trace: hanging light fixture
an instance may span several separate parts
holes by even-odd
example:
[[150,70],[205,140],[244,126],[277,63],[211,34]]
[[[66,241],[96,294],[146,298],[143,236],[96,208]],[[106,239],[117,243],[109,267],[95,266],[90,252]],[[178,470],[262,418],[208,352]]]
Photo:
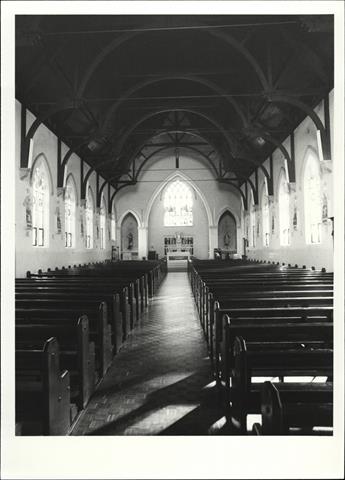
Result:
[[177,148],[175,148],[175,163],[176,169],[179,169],[179,149]]

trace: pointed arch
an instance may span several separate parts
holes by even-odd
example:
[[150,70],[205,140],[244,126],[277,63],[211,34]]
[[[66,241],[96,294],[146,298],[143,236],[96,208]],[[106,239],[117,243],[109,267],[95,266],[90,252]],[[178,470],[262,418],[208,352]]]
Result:
[[142,225],[139,214],[134,210],[132,209],[128,209],[122,214],[118,220],[118,224],[120,228],[121,226],[123,221],[128,214],[132,214],[135,218],[138,224],[138,227],[141,227]]
[[261,185],[260,194],[260,201],[259,201],[261,209],[262,237],[263,246],[268,247],[270,243],[270,219],[269,196],[269,192],[268,187],[267,180],[265,177]]
[[285,168],[281,168],[279,176],[278,187],[277,191],[278,193],[278,200],[279,222],[279,226],[280,244],[283,246],[290,246],[290,196],[288,178]]
[[304,209],[304,231],[306,244],[321,244],[322,208],[322,176],[319,158],[314,149],[310,148],[307,148],[303,162],[301,180],[302,178],[302,185]]
[[32,186],[32,179],[35,169],[39,163],[40,162],[42,162],[42,164],[46,172],[48,181],[49,181],[49,189],[51,197],[54,193],[54,185],[52,176],[48,160],[46,156],[43,152],[40,152],[35,158],[32,163],[30,174],[30,183]]
[[[75,180],[73,173],[70,172],[66,177],[64,184],[64,186],[66,189],[68,182],[72,182],[76,195],[76,206],[80,205],[79,204],[79,197],[78,193],[77,183]],[[66,190],[65,193],[66,195]]]
[[188,183],[197,193],[200,197],[202,201],[206,211],[209,226],[213,225],[212,214],[210,208],[206,199],[204,195],[199,188],[192,179],[182,172],[174,172],[166,178],[156,189],[151,196],[146,209],[144,216],[144,222],[143,220],[144,225],[148,225],[148,222],[152,207],[154,202],[158,196],[169,183],[175,179],[179,178]]
[[218,217],[217,221],[218,239],[218,248],[226,250],[237,251],[237,238],[238,222],[236,218],[230,209],[226,208],[225,210],[224,207],[222,213]]
[[77,195],[77,191],[76,186],[73,175],[69,174],[66,180],[64,195],[65,217],[65,248],[71,248],[75,247],[76,241],[76,217]]

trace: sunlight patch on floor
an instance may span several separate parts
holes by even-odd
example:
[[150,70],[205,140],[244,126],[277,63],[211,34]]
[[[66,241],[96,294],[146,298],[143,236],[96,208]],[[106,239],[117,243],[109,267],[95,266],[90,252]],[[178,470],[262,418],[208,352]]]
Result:
[[208,434],[211,435],[218,433],[218,431],[222,429],[226,423],[226,416],[222,417],[211,425],[208,430]]
[[135,422],[135,425],[128,427],[124,432],[125,435],[156,435],[183,418],[195,409],[199,407],[199,404],[176,404],[172,405],[166,406],[146,415],[141,419]]
[[207,389],[215,387],[216,383],[216,381],[213,381],[208,384],[204,386],[203,385],[203,389]]

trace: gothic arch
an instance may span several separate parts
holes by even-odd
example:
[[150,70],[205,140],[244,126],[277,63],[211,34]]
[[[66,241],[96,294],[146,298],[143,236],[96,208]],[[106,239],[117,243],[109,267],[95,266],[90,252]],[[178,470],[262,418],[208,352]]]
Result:
[[304,180],[306,167],[309,159],[311,157],[315,159],[318,162],[320,170],[320,177],[322,181],[322,174],[320,160],[318,153],[316,149],[310,145],[308,145],[305,149],[303,157],[302,165],[300,174],[301,188],[303,193],[304,191]]
[[66,178],[64,184],[64,188],[66,188],[68,182],[70,179],[73,184],[75,190],[76,198],[76,206],[80,205],[79,204],[78,198],[79,200],[79,194],[77,186],[73,173],[69,173]]
[[138,225],[138,228],[142,226],[142,223],[139,216],[137,212],[136,212],[132,209],[128,209],[122,214],[118,220],[118,225],[120,229],[122,224],[122,223],[125,218],[128,214],[132,214],[136,220]]
[[54,192],[54,186],[51,171],[49,165],[49,163],[46,156],[43,152],[40,152],[35,158],[32,163],[30,174],[30,185],[32,185],[32,181],[33,173],[38,162],[42,161],[43,164],[46,171],[49,184],[50,194],[52,196]]
[[213,225],[212,214],[210,208],[206,199],[204,195],[196,184],[188,176],[181,172],[177,173],[174,172],[170,175],[159,185],[151,196],[146,209],[144,216],[144,225],[148,226],[149,217],[151,212],[152,207],[154,202],[163,189],[167,186],[167,184],[176,178],[180,178],[186,182],[197,192],[201,199],[205,208],[207,216],[208,222],[208,226]]
[[219,224],[219,220],[220,220],[224,213],[229,212],[234,218],[236,223],[236,227],[239,228],[241,224],[241,220],[237,213],[234,212],[232,207],[229,206],[229,205],[225,205],[227,206],[222,207],[222,209],[218,212],[215,223],[217,225]]

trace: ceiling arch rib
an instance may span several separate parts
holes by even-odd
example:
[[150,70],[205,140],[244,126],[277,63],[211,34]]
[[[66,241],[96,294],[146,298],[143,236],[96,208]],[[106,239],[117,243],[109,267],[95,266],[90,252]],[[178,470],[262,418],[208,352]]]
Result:
[[166,76],[162,75],[161,77],[151,78],[138,83],[122,94],[120,99],[113,103],[105,115],[105,119],[103,125],[103,129],[106,131],[110,126],[111,120],[120,106],[128,100],[136,92],[144,88],[161,82],[173,80],[184,80],[200,84],[209,88],[213,91],[222,96],[236,112],[241,121],[242,126],[247,126],[247,121],[246,117],[237,101],[233,98],[223,89],[213,82],[210,81],[203,78],[192,75],[186,75]]
[[[148,32],[141,31],[127,33],[120,37],[112,41],[102,49],[88,67],[77,91],[77,97],[80,98],[84,96],[86,89],[91,78],[96,73],[97,69],[105,59],[109,55],[122,45],[139,35],[147,34]],[[264,90],[269,90],[269,84],[263,71],[259,64],[254,57],[244,45],[228,33],[220,32],[211,27],[204,30],[208,34],[223,41],[242,55],[251,66],[260,82],[260,83]],[[189,21],[191,25],[198,25],[191,17]],[[157,25],[157,21],[151,25],[153,27]],[[149,30],[150,26],[146,28]]]
[[[231,160],[235,160],[235,163],[237,159],[232,153],[232,144],[229,138],[229,135],[221,125],[212,118],[205,114],[194,109],[183,109],[171,110],[180,112],[182,111],[191,113],[196,114],[202,117],[208,121],[223,134],[227,143],[231,157]],[[121,151],[123,147],[127,142],[131,145],[130,137],[137,127],[147,120],[154,116],[158,115],[162,113],[167,113],[172,111],[164,111],[152,112],[142,117],[136,124],[129,128],[122,138],[122,143],[118,149],[119,155],[121,155]],[[260,161],[248,156],[244,159],[238,159],[239,162],[244,160],[261,169],[263,172],[269,183],[271,183],[271,179],[269,174],[267,170]],[[213,142],[210,142],[209,138],[206,139],[214,146]],[[173,130],[171,129],[168,131],[173,132]],[[235,165],[233,170],[236,170]],[[219,149],[217,147],[217,152]]]
[[117,149],[118,154],[121,155],[121,152],[124,146],[129,140],[131,136],[135,131],[138,127],[151,118],[156,117],[163,114],[167,114],[173,112],[179,112],[183,111],[189,113],[191,113],[202,118],[212,125],[212,127],[218,131],[221,136],[226,140],[229,147],[229,151],[231,152],[231,143],[229,140],[228,135],[226,131],[222,125],[218,123],[215,119],[206,114],[195,109],[170,109],[168,110],[164,110],[154,111],[147,114],[143,116],[135,123],[126,130],[122,135],[122,137]]

